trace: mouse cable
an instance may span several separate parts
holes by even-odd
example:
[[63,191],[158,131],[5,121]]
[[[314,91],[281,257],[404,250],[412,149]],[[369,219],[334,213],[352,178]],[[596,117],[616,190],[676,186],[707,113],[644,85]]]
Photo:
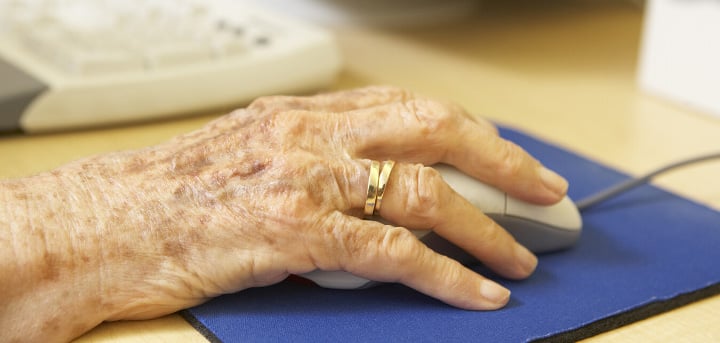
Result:
[[720,158],[720,152],[716,152],[710,154],[698,156],[670,164],[653,171],[642,176],[619,183],[595,194],[589,196],[576,202],[576,205],[581,212],[608,199],[630,190],[648,182],[654,177],[674,169],[692,164]]

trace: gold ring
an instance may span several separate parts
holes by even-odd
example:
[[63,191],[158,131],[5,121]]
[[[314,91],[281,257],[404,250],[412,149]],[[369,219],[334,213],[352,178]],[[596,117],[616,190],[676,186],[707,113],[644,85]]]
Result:
[[382,168],[379,177],[378,187],[375,207],[374,208],[374,213],[379,213],[380,211],[384,194],[391,172],[395,164],[395,162],[391,160],[383,162]]
[[380,170],[380,162],[372,160],[371,162],[369,175],[368,180],[366,201],[364,209],[364,214],[367,216],[372,216],[375,210],[376,203],[378,191],[378,187]]

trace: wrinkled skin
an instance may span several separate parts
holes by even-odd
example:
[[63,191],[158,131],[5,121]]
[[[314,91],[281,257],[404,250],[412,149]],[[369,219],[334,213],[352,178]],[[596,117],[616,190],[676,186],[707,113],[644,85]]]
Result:
[[[307,97],[264,97],[201,128],[153,147],[86,158],[36,176],[2,182],[0,189],[0,242],[3,248],[0,293],[0,332],[15,332],[25,340],[68,340],[106,320],[153,318],[201,303],[214,296],[277,283],[292,274],[321,270],[344,270],[377,281],[400,282],[455,306],[475,310],[497,309],[509,300],[508,290],[422,245],[408,229],[431,229],[470,252],[501,275],[515,280],[529,276],[538,260],[498,226],[454,192],[429,165],[441,162],[452,164],[468,174],[520,198],[540,204],[552,204],[564,196],[568,183],[511,143],[499,138],[492,124],[469,115],[456,105],[435,101],[393,87],[374,87]],[[395,226],[362,219],[370,160],[397,160],[389,181],[380,215]]]

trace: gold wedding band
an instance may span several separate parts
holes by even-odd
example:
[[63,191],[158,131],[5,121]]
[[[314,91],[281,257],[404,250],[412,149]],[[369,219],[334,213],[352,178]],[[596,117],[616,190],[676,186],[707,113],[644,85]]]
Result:
[[368,180],[366,201],[364,209],[364,214],[367,216],[372,216],[375,210],[376,203],[378,191],[379,178],[380,170],[380,162],[372,160],[371,162],[369,175]]
[[380,172],[378,186],[376,201],[374,209],[374,213],[379,213],[380,211],[384,194],[391,172],[395,164],[395,162],[391,160],[383,162],[382,168]]

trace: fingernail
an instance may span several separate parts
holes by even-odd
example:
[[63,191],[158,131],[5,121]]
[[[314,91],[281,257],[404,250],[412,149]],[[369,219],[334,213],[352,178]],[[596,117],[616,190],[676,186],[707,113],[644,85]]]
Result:
[[525,276],[532,274],[536,267],[538,262],[537,257],[526,248],[520,244],[516,244],[514,251],[517,261],[519,261],[520,265]]
[[548,169],[544,167],[541,167],[539,173],[541,179],[546,188],[547,188],[557,195],[563,195],[566,193],[568,186],[568,182],[564,178],[553,171]]
[[480,292],[483,297],[488,300],[498,305],[503,305],[507,303],[509,299],[510,295],[510,291],[507,289],[492,281],[488,280],[484,280],[481,284],[480,288]]

